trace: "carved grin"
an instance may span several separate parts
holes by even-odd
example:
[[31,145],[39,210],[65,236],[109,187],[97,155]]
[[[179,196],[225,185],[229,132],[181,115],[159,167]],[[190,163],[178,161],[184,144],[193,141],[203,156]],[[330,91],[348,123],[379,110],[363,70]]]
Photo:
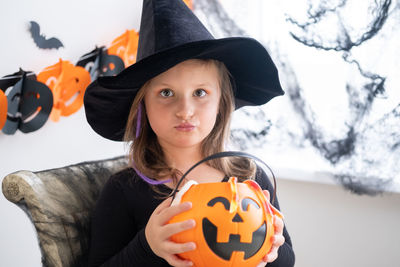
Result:
[[204,218],[202,222],[203,230],[203,234],[206,241],[211,250],[218,256],[226,260],[230,260],[232,255],[233,251],[244,251],[245,254],[244,259],[248,259],[258,252],[262,246],[265,240],[266,228],[266,224],[264,221],[263,225],[253,232],[252,237],[252,243],[244,243],[240,242],[240,236],[235,234],[231,234],[227,243],[217,243],[217,227],[206,218]]

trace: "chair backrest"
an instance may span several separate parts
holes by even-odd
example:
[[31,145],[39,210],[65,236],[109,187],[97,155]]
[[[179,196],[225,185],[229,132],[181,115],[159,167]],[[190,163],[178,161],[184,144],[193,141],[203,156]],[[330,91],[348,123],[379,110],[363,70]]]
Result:
[[10,201],[18,205],[28,215],[36,230],[40,249],[41,249],[43,266],[87,266],[87,260],[90,236],[90,221],[91,213],[101,190],[110,175],[127,167],[126,156],[98,161],[86,162],[60,168],[36,172],[20,171],[7,175],[2,181],[2,190],[5,197]]

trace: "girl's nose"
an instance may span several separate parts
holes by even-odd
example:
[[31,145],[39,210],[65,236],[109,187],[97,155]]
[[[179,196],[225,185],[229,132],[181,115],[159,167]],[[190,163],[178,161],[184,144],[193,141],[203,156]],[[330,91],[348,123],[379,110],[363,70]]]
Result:
[[190,99],[183,98],[179,100],[179,101],[176,114],[177,117],[183,120],[185,120],[189,119],[193,116],[194,112],[194,107],[190,100]]

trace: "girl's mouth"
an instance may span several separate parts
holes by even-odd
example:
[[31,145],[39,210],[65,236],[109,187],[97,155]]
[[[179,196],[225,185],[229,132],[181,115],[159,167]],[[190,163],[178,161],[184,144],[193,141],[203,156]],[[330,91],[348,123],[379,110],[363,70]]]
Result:
[[195,129],[195,126],[189,123],[182,123],[174,127],[176,130],[180,131],[187,132],[191,131]]

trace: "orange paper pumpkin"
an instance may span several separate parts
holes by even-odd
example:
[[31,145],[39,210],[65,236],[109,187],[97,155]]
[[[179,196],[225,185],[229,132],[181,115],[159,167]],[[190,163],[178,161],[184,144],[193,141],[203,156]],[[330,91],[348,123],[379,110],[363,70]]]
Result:
[[7,98],[2,90],[0,90],[0,131],[3,128],[7,119],[7,109],[8,105]]
[[192,10],[193,9],[193,5],[192,0],[183,0],[186,5]]
[[113,55],[119,56],[124,62],[125,66],[127,67],[136,62],[136,56],[138,47],[139,33],[133,30],[126,30],[125,33],[114,39],[111,45],[107,50],[108,54]]
[[256,181],[248,180],[242,183],[237,183],[235,178],[230,178],[229,183],[208,183],[191,185],[189,189],[180,196],[180,202],[190,201],[193,207],[189,211],[179,214],[171,219],[170,223],[178,222],[193,218],[196,222],[195,228],[178,233],[172,237],[173,242],[182,243],[194,241],[197,249],[179,255],[180,257],[191,260],[196,267],[211,266],[236,266],[240,267],[257,266],[272,247],[271,238],[274,234],[273,215],[283,216],[268,201]]
[[56,122],[59,121],[60,116],[68,116],[79,110],[83,104],[84,93],[91,80],[89,72],[82,67],[74,65],[68,61],[64,61],[60,59],[60,61],[54,65],[48,67],[38,74],[37,79],[39,81],[46,84],[51,90],[53,94],[53,109],[50,115],[51,119]]

